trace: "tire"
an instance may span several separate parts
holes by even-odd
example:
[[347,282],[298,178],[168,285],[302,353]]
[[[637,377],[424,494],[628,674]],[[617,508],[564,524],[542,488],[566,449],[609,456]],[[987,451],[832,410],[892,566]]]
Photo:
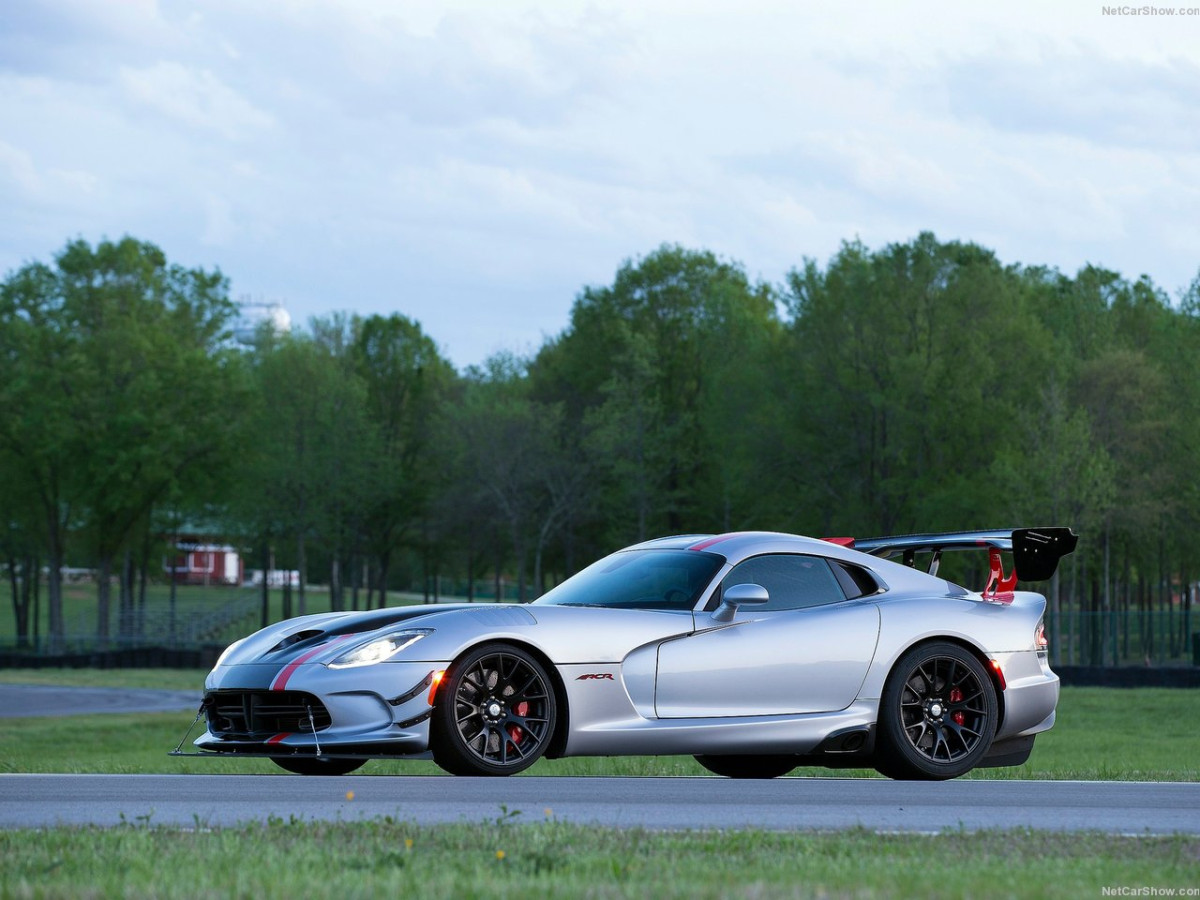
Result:
[[738,755],[726,756],[696,755],[695,760],[707,770],[717,775],[740,779],[770,779],[786,775],[798,765],[798,757],[789,755]]
[[557,708],[554,689],[546,670],[533,656],[514,646],[493,643],[482,645],[468,652],[450,667],[438,691],[431,722],[431,747],[436,764],[455,775],[503,776],[519,773],[535,763],[545,752],[555,731]]
[[897,780],[946,780],[967,773],[983,759],[992,743],[998,720],[998,701],[992,681],[979,659],[961,646],[943,641],[916,646],[900,658],[885,684],[880,704],[878,727],[877,770]]
[[272,762],[289,772],[302,775],[319,775],[332,776],[345,775],[358,769],[366,763],[366,759],[320,759],[313,757],[293,756],[291,757],[271,757]]

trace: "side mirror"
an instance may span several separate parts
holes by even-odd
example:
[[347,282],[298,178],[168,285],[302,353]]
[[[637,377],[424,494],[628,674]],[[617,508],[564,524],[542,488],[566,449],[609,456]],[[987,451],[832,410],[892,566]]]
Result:
[[717,609],[713,612],[712,617],[716,622],[728,622],[732,621],[740,605],[762,605],[769,602],[769,593],[766,588],[761,585],[752,583],[742,583],[731,586],[724,591],[721,602]]

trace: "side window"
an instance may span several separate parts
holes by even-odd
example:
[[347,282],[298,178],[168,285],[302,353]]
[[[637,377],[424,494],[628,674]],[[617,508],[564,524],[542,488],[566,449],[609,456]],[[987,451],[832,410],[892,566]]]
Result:
[[847,595],[826,560],[820,557],[791,554],[778,554],[755,557],[737,564],[722,581],[722,591],[735,584],[754,583],[766,588],[770,596],[768,604],[754,609],[775,610],[791,610],[820,606],[846,600]]
[[881,586],[870,573],[860,567],[847,563],[832,561],[831,566],[841,585],[850,599],[871,595],[879,592]]

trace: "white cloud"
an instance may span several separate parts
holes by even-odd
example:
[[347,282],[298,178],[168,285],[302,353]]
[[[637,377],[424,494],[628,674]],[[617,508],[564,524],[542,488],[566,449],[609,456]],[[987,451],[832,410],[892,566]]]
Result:
[[148,67],[137,69],[125,66],[119,68],[119,80],[125,92],[132,100],[186,125],[213,131],[229,139],[247,138],[254,131],[270,127],[273,119],[226,85],[211,71],[193,69],[176,62],[160,62]]
[[946,78],[953,112],[1001,131],[1029,134],[1065,134],[1102,147],[1141,147],[1191,151],[1195,146],[1195,135],[1200,132],[1200,66],[1190,60],[1176,59],[1164,63],[1121,60],[1080,53],[1076,51],[1019,65],[1008,59],[992,58],[973,60],[948,67]]
[[7,179],[23,191],[30,193],[37,191],[42,184],[29,153],[6,142],[0,140],[0,172],[6,173]]
[[100,179],[92,172],[76,169],[49,168],[43,171],[39,169],[30,153],[0,139],[0,183],[7,181],[27,197],[43,199],[73,194],[78,195],[96,194],[100,186]]
[[933,230],[943,239],[977,240],[1005,260],[1073,267],[1090,260],[1134,275],[1147,272],[1168,291],[1190,280],[1197,268],[1200,78],[1193,23],[1106,18],[1091,0],[962,4],[857,0],[852,6],[767,0],[625,0],[597,5],[587,0],[272,0],[140,1],[97,5],[87,0],[47,0],[37,4],[0,4],[0,196],[11,216],[0,227],[0,270],[28,258],[48,258],[68,237],[131,234],[157,243],[184,265],[221,266],[235,291],[284,299],[297,320],[339,308],[412,314],[463,365],[505,345],[530,346],[564,326],[574,294],[585,284],[606,282],[625,257],[643,255],[664,241],[706,247],[773,281],[806,256],[824,259],[855,235],[874,246]]
[[157,0],[117,0],[100,4],[92,0],[41,0],[22,2],[0,3],[0,71],[52,74],[56,77],[79,81],[94,80],[108,60],[116,56],[126,59],[177,53],[182,45],[180,32],[163,18]]
[[201,238],[202,243],[207,246],[220,246],[227,245],[235,235],[235,229],[231,205],[224,197],[210,195],[205,198],[204,205],[205,212],[204,227]]
[[69,169],[50,169],[48,175],[71,191],[89,195],[97,193],[100,187],[100,179],[91,172]]

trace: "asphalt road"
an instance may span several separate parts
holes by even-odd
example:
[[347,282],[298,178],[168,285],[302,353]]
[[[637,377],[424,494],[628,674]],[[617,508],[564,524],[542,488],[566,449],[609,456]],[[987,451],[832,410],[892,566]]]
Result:
[[643,826],[656,829],[753,828],[776,829],[836,829],[859,826],[878,831],[929,832],[1025,827],[1052,830],[1092,830],[1124,834],[1200,833],[1200,783],[969,781],[910,783],[873,779],[784,778],[771,781],[738,781],[713,777],[630,778],[514,777],[505,779],[397,776],[308,777],[283,775],[0,775],[0,828],[85,824],[114,825],[123,821],[189,827],[227,825],[276,817],[345,821],[386,816],[419,823],[485,822],[518,810],[515,822],[539,822],[546,818],[621,827]]
[[[537,822],[547,818],[612,826],[675,829],[725,828],[835,829],[859,826],[878,831],[942,832],[946,830],[1023,827],[1056,830],[1092,830],[1128,834],[1200,833],[1200,783],[968,781],[917,783],[870,779],[787,778],[770,781],[737,781],[713,777],[625,778],[518,777],[503,779],[396,776],[299,777],[280,776],[180,775],[0,775],[0,828],[133,822],[190,827],[265,820],[269,817],[348,821],[385,816],[424,823],[489,821],[516,810],[515,822]],[[200,692],[0,685],[0,717],[192,710],[198,703]]]
[[73,687],[38,685],[0,684],[0,718],[55,716],[102,713],[196,711],[204,691],[199,687],[193,691],[123,688]]

